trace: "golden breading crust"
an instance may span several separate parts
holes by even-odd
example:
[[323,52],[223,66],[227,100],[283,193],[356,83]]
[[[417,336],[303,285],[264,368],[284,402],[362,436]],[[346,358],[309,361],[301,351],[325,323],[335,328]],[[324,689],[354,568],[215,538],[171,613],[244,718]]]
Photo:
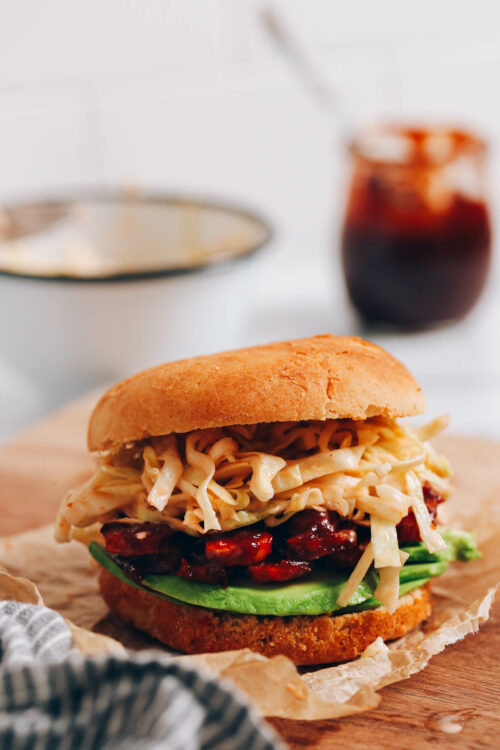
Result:
[[304,339],[277,343],[172,362],[144,371],[116,385],[103,396],[95,408],[89,423],[88,442],[90,450],[105,450],[150,436],[232,425],[334,418],[365,419],[372,416],[401,417],[421,413],[425,407],[424,398],[415,380],[401,363],[379,347],[358,338],[325,335]]
[[420,588],[402,598],[397,609],[391,616],[384,607],[363,612],[338,616],[331,615],[278,617],[245,615],[212,610],[181,603],[175,604],[169,600],[131,586],[102,569],[99,576],[99,583],[102,595],[108,606],[126,622],[148,633],[173,649],[188,653],[216,652],[248,647],[269,657],[282,654],[288,657],[297,665],[312,665],[342,661],[356,657],[380,635],[385,641],[401,637],[429,616],[431,609],[431,600],[428,586]]

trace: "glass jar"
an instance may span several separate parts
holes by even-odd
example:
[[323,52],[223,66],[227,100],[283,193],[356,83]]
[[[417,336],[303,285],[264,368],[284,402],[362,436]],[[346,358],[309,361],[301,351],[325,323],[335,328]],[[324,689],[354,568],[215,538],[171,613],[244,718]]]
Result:
[[348,290],[352,302],[366,322],[392,324],[399,327],[419,328],[463,317],[478,300],[486,281],[490,263],[491,241],[489,214],[484,194],[486,145],[482,140],[466,132],[442,129],[428,130],[387,126],[369,130],[355,139],[351,147],[352,176],[342,236],[342,260]]

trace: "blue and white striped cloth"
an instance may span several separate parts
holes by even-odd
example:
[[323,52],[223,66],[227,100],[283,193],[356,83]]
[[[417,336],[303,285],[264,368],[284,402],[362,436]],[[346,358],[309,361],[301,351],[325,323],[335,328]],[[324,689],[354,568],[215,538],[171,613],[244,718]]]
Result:
[[160,748],[171,750],[278,750],[283,748],[272,732],[235,693],[231,686],[173,661],[159,651],[86,658],[74,649],[71,633],[61,615],[44,607],[3,600],[0,605],[0,750],[82,750],[102,748],[106,750],[156,750]]

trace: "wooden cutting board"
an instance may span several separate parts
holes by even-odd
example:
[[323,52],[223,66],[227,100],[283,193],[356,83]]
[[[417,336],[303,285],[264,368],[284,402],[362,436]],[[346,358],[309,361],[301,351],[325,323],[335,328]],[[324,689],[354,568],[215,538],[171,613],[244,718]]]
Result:
[[[470,636],[436,656],[425,670],[408,680],[382,690],[382,702],[378,710],[337,721],[304,722],[276,719],[270,721],[292,749],[315,748],[322,750],[333,748],[427,748],[436,745],[440,748],[500,748],[500,603],[495,607],[490,619],[475,636]],[[90,410],[96,399],[93,394],[52,415],[0,448],[0,536],[9,535],[50,522],[65,491],[90,473],[93,464],[86,454],[85,441],[86,424]],[[480,485],[489,496],[500,498],[500,443],[449,436],[440,440],[440,449],[447,454],[457,471],[457,490],[463,503],[467,503],[468,491]],[[443,731],[442,717],[455,716],[454,726],[462,731],[452,734]]]

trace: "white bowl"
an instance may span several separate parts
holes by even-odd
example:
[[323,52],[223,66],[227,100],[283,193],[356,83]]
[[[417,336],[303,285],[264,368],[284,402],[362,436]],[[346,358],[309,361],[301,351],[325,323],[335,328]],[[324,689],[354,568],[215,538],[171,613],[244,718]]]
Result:
[[228,348],[238,343],[238,334],[252,303],[250,276],[255,252],[271,237],[267,224],[249,212],[208,202],[155,196],[132,198],[99,196],[75,201],[54,201],[6,208],[1,215],[4,238],[0,245],[0,356],[18,371],[59,396],[58,401],[105,381],[116,380],[141,369],[165,361]]

